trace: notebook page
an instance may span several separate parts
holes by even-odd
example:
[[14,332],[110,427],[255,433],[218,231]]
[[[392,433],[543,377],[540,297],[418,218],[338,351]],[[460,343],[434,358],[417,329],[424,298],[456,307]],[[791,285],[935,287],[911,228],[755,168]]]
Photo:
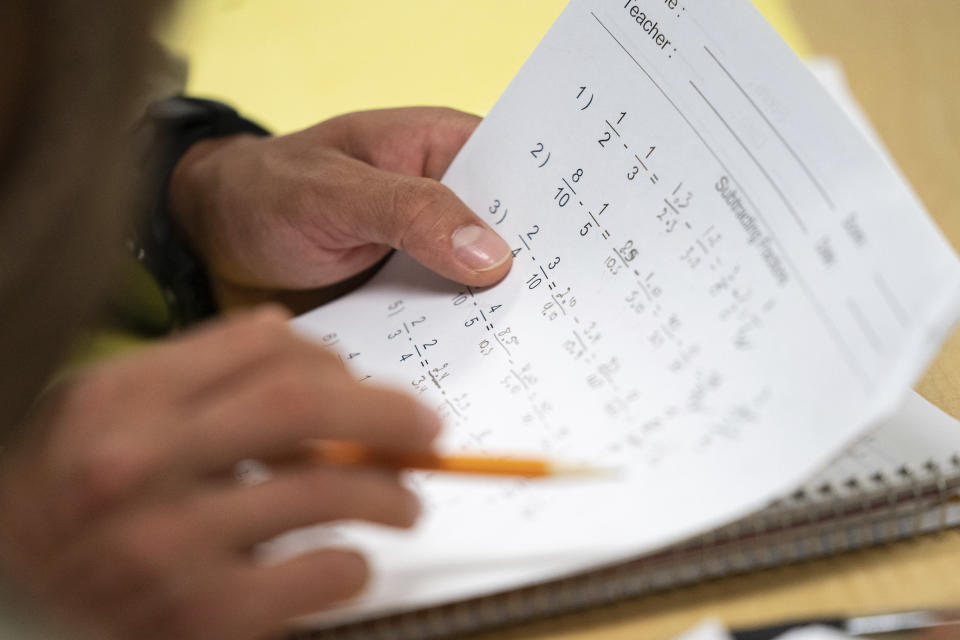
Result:
[[902,406],[892,415],[882,420],[878,425],[819,473],[807,485],[811,496],[817,496],[817,488],[825,484],[841,489],[849,479],[854,478],[861,483],[868,482],[878,472],[888,481],[898,485],[905,480],[898,475],[904,467],[920,478],[928,472],[927,465],[931,462],[946,473],[960,473],[960,467],[955,466],[952,459],[960,454],[960,421],[939,409],[916,392],[910,392]]
[[401,254],[361,291],[296,320],[296,327],[339,352],[360,380],[404,388],[439,410],[448,422],[442,449],[535,454],[617,468],[618,475],[586,482],[497,481],[410,474],[427,507],[422,522],[410,533],[359,525],[336,526],[291,536],[278,545],[283,553],[322,543],[350,544],[367,552],[377,576],[365,596],[316,620],[322,624],[449,601],[546,579],[646,552],[741,517],[792,489],[898,403],[957,317],[959,272],[956,258],[908,189],[748,2],[573,0],[452,165],[443,181],[515,246],[514,269],[500,285],[484,290],[463,288],[430,274]]

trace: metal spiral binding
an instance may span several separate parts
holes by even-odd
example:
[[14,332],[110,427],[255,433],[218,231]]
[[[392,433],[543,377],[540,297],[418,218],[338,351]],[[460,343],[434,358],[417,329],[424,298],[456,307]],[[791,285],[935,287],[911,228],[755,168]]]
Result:
[[918,470],[904,464],[891,477],[879,472],[864,479],[852,477],[843,482],[800,490],[750,517],[647,556],[635,560],[546,583],[456,603],[328,629],[296,632],[291,637],[295,640],[359,639],[368,640],[434,640],[590,607],[650,592],[733,574],[816,558],[921,534],[942,531],[949,526],[960,525],[960,518],[950,518],[951,499],[960,496],[960,451],[948,460],[946,467],[930,459]]
[[946,524],[946,500],[945,496],[946,492],[946,482],[939,465],[932,459],[925,464],[925,470],[934,478],[939,498],[944,507],[940,509],[938,519],[939,529],[945,528]]

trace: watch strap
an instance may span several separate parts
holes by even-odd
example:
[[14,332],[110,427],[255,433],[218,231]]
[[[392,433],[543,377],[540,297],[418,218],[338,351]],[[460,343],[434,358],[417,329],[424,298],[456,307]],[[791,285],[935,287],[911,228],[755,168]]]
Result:
[[172,328],[182,328],[217,313],[217,308],[205,267],[188,242],[172,215],[169,200],[169,189],[175,167],[188,150],[199,141],[243,133],[269,137],[269,131],[244,117],[227,105],[213,100],[176,96],[151,103],[147,110],[146,124],[151,130],[151,149],[157,191],[137,236],[130,244],[133,255],[155,278],[170,309]]

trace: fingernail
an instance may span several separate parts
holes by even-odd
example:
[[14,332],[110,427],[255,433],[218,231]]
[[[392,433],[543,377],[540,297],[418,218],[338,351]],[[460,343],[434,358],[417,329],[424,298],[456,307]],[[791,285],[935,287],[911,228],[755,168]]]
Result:
[[486,271],[498,266],[506,261],[510,254],[510,248],[494,231],[477,225],[469,225],[458,228],[451,236],[454,253],[458,260],[473,270],[480,271]]

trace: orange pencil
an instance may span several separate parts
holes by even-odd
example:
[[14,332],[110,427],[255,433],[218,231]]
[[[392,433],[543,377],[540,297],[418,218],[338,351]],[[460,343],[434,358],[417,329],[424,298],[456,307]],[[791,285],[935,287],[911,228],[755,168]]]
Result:
[[532,478],[542,478],[566,476],[585,476],[602,474],[605,470],[582,465],[568,465],[541,459],[496,457],[475,455],[442,455],[427,453],[404,453],[369,447],[352,442],[317,440],[305,442],[310,460],[327,464],[374,467],[397,470],[410,469],[455,473]]

